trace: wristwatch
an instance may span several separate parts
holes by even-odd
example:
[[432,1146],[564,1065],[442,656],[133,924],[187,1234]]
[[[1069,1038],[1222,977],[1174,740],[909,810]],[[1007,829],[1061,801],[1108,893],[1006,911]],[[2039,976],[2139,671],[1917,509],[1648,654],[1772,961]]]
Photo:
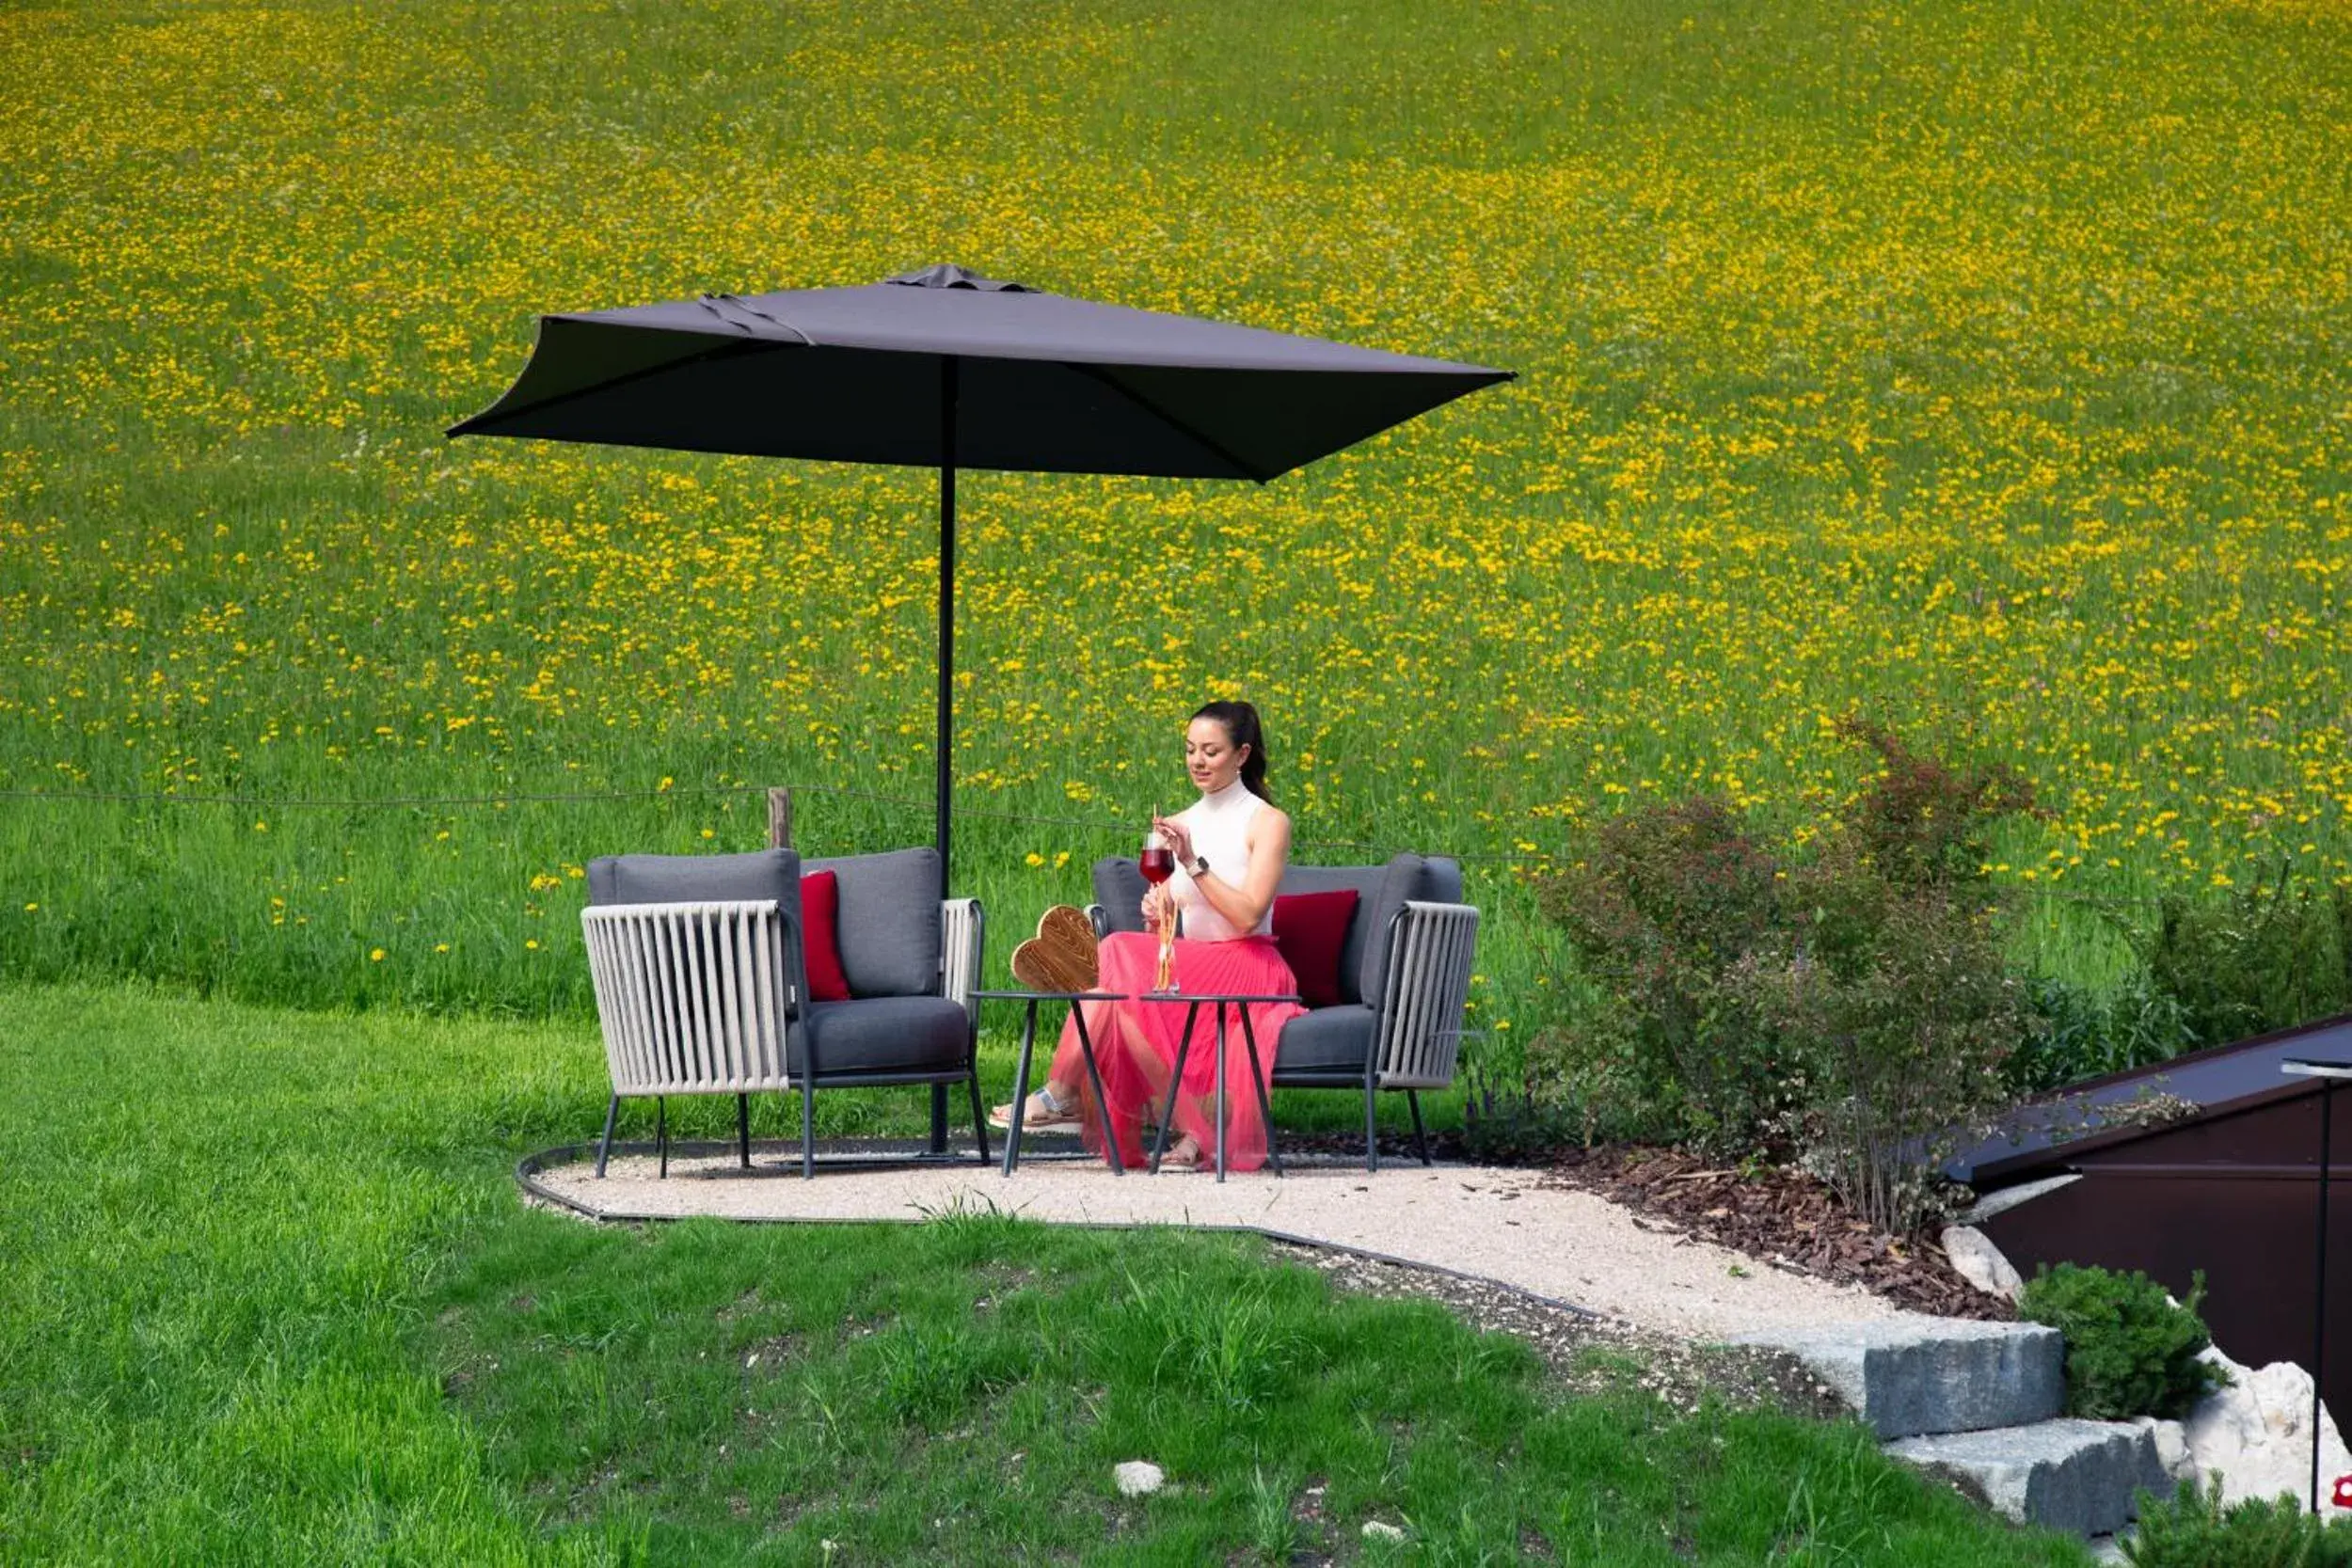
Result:
[[1205,856],[1196,855],[1192,863],[1187,869],[1192,877],[1197,880],[1209,875],[1211,870],[1210,864]]

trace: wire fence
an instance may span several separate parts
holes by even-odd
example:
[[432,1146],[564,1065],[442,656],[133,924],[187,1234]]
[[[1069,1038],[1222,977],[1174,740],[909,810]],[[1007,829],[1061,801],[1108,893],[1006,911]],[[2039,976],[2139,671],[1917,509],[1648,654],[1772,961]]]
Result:
[[[50,802],[231,806],[270,811],[315,809],[350,810],[495,806],[655,800],[688,796],[766,795],[775,788],[930,810],[932,798],[826,784],[794,784],[776,786],[745,784],[681,786],[628,791],[591,791],[437,797],[301,798],[152,792],[0,789],[0,799]],[[999,820],[1116,835],[1133,834],[1136,825],[1123,819],[1055,816],[968,806],[951,806],[951,814],[958,818]],[[1301,848],[1368,851],[1387,855],[1397,851],[1370,842],[1329,839],[1302,839],[1294,841]],[[1456,860],[1510,863],[1549,859],[1543,852],[1455,855]]]
[[[775,786],[748,784],[675,785],[646,789],[426,797],[300,798],[155,792],[0,789],[0,799],[42,802],[239,807],[275,811],[318,809],[329,810],[413,809],[578,803],[718,796],[766,796],[774,788],[930,810],[935,805],[931,797],[818,784],[792,784]],[[1056,816],[960,805],[950,807],[956,818],[995,820],[1118,836],[1133,835],[1136,825],[1123,819]],[[2160,895],[2091,894],[2043,886],[2029,889],[2037,897],[2098,906],[2154,904]],[[1547,851],[1448,853],[1450,858],[1467,863],[1518,864],[1546,863],[1554,858]],[[1384,859],[1399,851],[1395,847],[1364,841],[1297,838],[1295,848],[1367,852]]]

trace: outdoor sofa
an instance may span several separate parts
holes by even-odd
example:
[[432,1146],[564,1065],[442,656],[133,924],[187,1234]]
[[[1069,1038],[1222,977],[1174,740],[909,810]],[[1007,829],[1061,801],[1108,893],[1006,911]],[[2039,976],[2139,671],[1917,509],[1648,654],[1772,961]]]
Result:
[[[748,1101],[751,1093],[797,1090],[801,1095],[803,1175],[815,1175],[813,1095],[819,1087],[966,1084],[981,1164],[990,1160],[977,1074],[977,987],[985,927],[976,899],[941,900],[938,851],[923,847],[804,862],[791,849],[696,856],[629,855],[596,859],[586,867],[590,903],[581,915],[612,1085],[596,1171],[603,1176],[620,1099],[654,1096],[661,1174],[667,1166],[666,1096],[735,1094],[740,1164],[750,1167]],[[810,989],[803,906],[803,876],[835,874],[837,951],[850,999],[817,1001]]]
[[[1271,1079],[1275,1087],[1359,1089],[1364,1097],[1367,1169],[1376,1170],[1375,1094],[1402,1090],[1411,1109],[1417,1150],[1424,1165],[1430,1161],[1417,1091],[1450,1085],[1457,1064],[1480,911],[1462,902],[1462,872],[1454,859],[1401,852],[1380,866],[1287,866],[1277,897],[1348,889],[1359,895],[1339,957],[1336,998],[1292,1020],[1280,1032]],[[1092,878],[1097,902],[1088,910],[1098,934],[1144,930],[1140,908],[1146,886],[1134,857],[1109,857],[1094,863]]]

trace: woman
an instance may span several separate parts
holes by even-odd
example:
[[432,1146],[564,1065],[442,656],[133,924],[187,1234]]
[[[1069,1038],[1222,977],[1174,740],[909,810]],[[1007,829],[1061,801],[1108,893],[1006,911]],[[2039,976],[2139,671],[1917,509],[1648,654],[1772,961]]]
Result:
[[[1083,1005],[1104,1082],[1104,1106],[1092,1103],[1074,1022],[1066,1024],[1044,1086],[1030,1097],[1023,1116],[1026,1128],[1082,1125],[1089,1147],[1099,1153],[1107,1136],[1129,1166],[1145,1162],[1139,1125],[1165,1106],[1188,1006],[1142,1000],[1157,967],[1160,922],[1180,911],[1182,935],[1174,942],[1176,980],[1185,993],[1291,994],[1296,982],[1273,942],[1271,911],[1291,846],[1291,819],[1265,800],[1266,754],[1260,717],[1248,702],[1212,702],[1192,715],[1185,736],[1185,765],[1201,799],[1173,817],[1155,817],[1152,826],[1173,851],[1178,870],[1143,900],[1146,931],[1112,933],[1099,944],[1099,987],[1129,1000]],[[1214,1006],[1198,1011],[1162,1168],[1200,1169],[1214,1145],[1216,1059]],[[1226,1075],[1226,1148],[1229,1169],[1251,1171],[1264,1161],[1268,1138],[1239,1024],[1229,1015]],[[1261,1070],[1270,1078],[1279,1032],[1303,1007],[1275,1003],[1249,1009]],[[1009,1122],[1009,1104],[991,1119]]]

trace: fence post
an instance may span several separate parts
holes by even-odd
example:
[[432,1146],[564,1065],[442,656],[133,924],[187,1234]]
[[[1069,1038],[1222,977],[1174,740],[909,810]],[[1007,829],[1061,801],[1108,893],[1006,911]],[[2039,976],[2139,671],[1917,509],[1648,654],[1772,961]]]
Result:
[[772,848],[788,848],[792,847],[792,800],[790,788],[787,786],[771,786],[767,792],[769,826],[769,847]]

